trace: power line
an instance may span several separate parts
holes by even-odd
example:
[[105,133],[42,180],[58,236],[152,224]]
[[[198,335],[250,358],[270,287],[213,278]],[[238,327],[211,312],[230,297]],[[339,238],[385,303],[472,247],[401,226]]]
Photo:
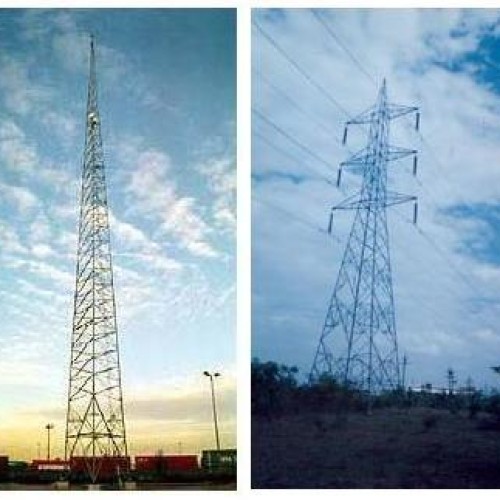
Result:
[[479,297],[484,296],[482,291],[474,284],[470,280],[460,269],[449,257],[446,253],[429,234],[420,227],[416,225],[406,217],[397,210],[393,211],[405,222],[412,225],[415,229],[429,244],[442,259],[447,263],[449,267],[456,275],[460,277],[463,282]]
[[258,198],[258,201],[279,212],[293,219],[312,230],[318,232],[327,236],[333,239],[340,244],[340,239],[336,235],[328,233],[328,231],[318,226],[304,218],[298,216],[294,213],[261,197],[257,195],[253,191],[252,196],[254,198]]
[[279,45],[274,38],[263,29],[257,21],[253,20],[252,23],[259,31],[262,35],[295,69],[314,87],[330,102],[338,109],[342,111],[348,118],[351,118],[349,112],[318,83]]
[[[310,9],[310,11],[331,37],[342,49],[356,66],[372,83],[376,85],[375,79],[337,34],[331,28],[318,11],[314,9]],[[289,63],[293,66],[312,84],[321,92],[331,99],[331,96],[304,71],[301,66],[286,53],[273,37],[272,38],[255,20],[253,23],[261,33]],[[444,171],[443,165],[434,149],[421,132],[417,131],[420,140],[434,158],[438,166]],[[419,227],[416,227],[417,231],[428,241],[443,258],[448,259],[443,250]],[[447,259],[451,267],[478,294],[477,289],[459,269]],[[419,185],[426,193],[437,209],[437,204],[430,192],[425,188],[421,182],[417,179]],[[294,100],[287,95],[276,86],[272,84],[266,79],[268,83],[281,93],[286,96],[288,100],[298,107]],[[349,117],[350,116],[346,109],[335,100],[334,104],[340,109]],[[287,135],[287,138],[296,144],[298,143]],[[307,152],[312,153],[307,147]],[[322,159],[321,162],[326,163]]]
[[306,117],[310,120],[316,123],[329,137],[333,136],[337,143],[341,146],[341,141],[336,137],[339,132],[331,128],[321,121],[318,120],[315,114],[309,113],[305,108],[298,104],[296,100],[294,99],[286,92],[274,83],[268,78],[259,70],[256,68],[252,68],[253,71],[258,74],[260,80],[267,84],[271,88],[277,93],[281,95],[291,104]]
[[[330,35],[343,50],[358,68],[371,82],[376,84],[373,76],[353,53],[349,49],[346,43],[332,29],[314,9],[310,9],[312,13]],[[329,93],[309,76],[305,72],[296,61],[291,58],[282,48],[271,35],[265,32],[259,24],[254,19],[253,23],[256,27],[263,35],[276,49],[283,57],[309,80],[318,90],[324,94],[326,93],[329,98],[333,99]],[[444,174],[445,170],[443,164],[432,145],[427,140],[420,130],[416,132],[421,142],[433,157],[437,165]],[[335,101],[335,105],[341,109],[348,118],[352,118],[345,108]],[[459,192],[455,191],[462,199],[464,195]],[[453,192],[448,186],[447,184],[448,191]]]
[[266,116],[261,112],[253,107],[252,108],[252,112],[254,113],[261,119],[278,132],[285,137],[291,142],[327,167],[330,171],[332,169],[331,164],[324,159],[318,155],[308,147],[303,144],[284,130],[272,120]]
[[362,72],[366,75],[377,88],[377,84],[378,85],[375,79],[364,67],[360,62],[349,49],[336,34],[318,12],[318,11],[314,9],[310,9],[310,11],[333,39],[346,53],[358,68]]
[[288,157],[302,167],[308,169],[316,175],[321,179],[328,183],[328,184],[333,185],[333,182],[325,176],[320,173],[312,167],[307,163],[303,163],[298,161],[296,157],[295,157],[287,151],[281,148],[271,141],[265,136],[257,131],[253,130],[252,134],[257,137],[264,142],[269,146],[284,156]]
[[470,287],[472,291],[480,296],[482,295],[482,292],[469,280],[468,276],[463,273],[457,265],[450,259],[442,248],[431,238],[429,234],[419,227],[415,226],[417,230],[441,256],[447,263],[454,272]]
[[[425,239],[434,251],[436,253],[448,264],[448,268],[460,278],[468,288],[474,292],[475,296],[484,298],[484,300],[491,300],[487,297],[484,297],[483,293],[470,281],[466,275],[462,273],[458,266],[447,256],[445,251],[441,248],[431,236],[413,223],[409,218],[405,216],[397,209],[392,211],[402,220],[410,225],[417,230],[417,233]],[[434,321],[441,320],[441,315],[435,315],[435,313],[438,310],[430,305],[428,300],[423,300],[421,296],[417,294],[414,294],[410,297],[417,300],[427,311],[434,313]],[[464,296],[460,295],[456,287],[449,286],[445,284],[444,286],[449,293],[460,300],[464,300]],[[496,328],[489,320],[483,320],[486,327],[495,330]],[[420,262],[428,264],[427,260],[419,258]],[[416,254],[420,257],[421,253]]]
[[[325,29],[334,41],[341,47],[351,60],[358,68],[370,81],[376,85],[375,79],[354,54],[349,49],[345,43],[341,39],[331,28],[317,11],[313,9],[309,9],[317,20]],[[266,38],[282,55],[286,60],[302,73],[303,71],[294,60],[293,61],[276,42],[271,36],[267,34],[257,22],[253,23]],[[442,163],[433,148],[420,131],[416,131],[423,146],[424,145],[434,158],[439,167],[444,171]],[[415,180],[421,188],[427,193],[427,197],[431,200],[436,208],[438,207],[437,203],[434,198],[418,179]],[[284,95],[286,94],[279,89],[279,88],[272,84],[266,79],[269,84]],[[349,117],[349,113],[343,108],[344,113]],[[295,102],[287,95],[287,99],[291,102]],[[259,73],[263,76],[261,72]]]
[[[347,44],[343,42],[339,35],[333,31],[326,21],[323,16],[320,15],[318,11],[314,9],[310,9],[310,11],[321,25],[322,25],[331,37],[344,51],[351,60],[366,77],[375,85],[377,85],[375,78],[373,76],[347,46]],[[443,164],[431,144],[429,143],[420,130],[416,131],[421,142],[433,157],[437,164],[444,173],[445,171]],[[405,118],[409,124],[409,120],[406,116]]]

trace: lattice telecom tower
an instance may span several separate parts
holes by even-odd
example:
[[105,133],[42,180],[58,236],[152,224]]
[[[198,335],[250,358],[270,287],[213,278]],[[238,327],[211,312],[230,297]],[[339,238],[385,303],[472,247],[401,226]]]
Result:
[[89,475],[94,482],[98,474],[102,456],[123,456],[127,455],[117,331],[106,185],[97,94],[96,68],[93,36],[90,45],[90,69],[86,121],[86,137],[83,164],[79,230],[71,353],[65,446],[65,455],[67,459],[77,456],[84,457]]
[[420,126],[418,108],[391,104],[387,102],[386,84],[384,79],[376,105],[357,117],[347,122],[342,143],[346,141],[348,125],[370,125],[368,145],[340,165],[337,184],[340,185],[342,167],[349,166],[361,168],[363,177],[362,186],[359,193],[350,197],[332,208],[329,227],[331,232],[334,210],[356,210],[354,220],[328,310],[310,376],[310,381],[318,380],[324,374],[332,376],[340,383],[354,386],[371,394],[381,390],[400,387],[401,380],[397,341],[386,210],[388,206],[414,201],[414,223],[417,216],[417,197],[404,195],[387,190],[387,163],[411,155],[414,159],[412,174],[416,174],[417,162],[416,151],[389,145],[389,121],[416,111],[416,129]]

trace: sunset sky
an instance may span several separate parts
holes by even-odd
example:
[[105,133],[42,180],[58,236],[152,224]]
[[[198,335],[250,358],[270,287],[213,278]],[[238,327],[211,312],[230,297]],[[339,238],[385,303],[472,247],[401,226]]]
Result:
[[55,423],[53,457],[63,453],[75,259],[79,185],[84,141],[89,42],[89,31],[96,34],[99,99],[107,173],[126,425],[130,453],[195,451],[214,446],[209,380],[201,374],[205,370],[221,371],[217,384],[222,446],[236,446],[235,260],[236,189],[235,140],[235,12],[231,10],[105,10],[1,10],[0,18],[0,328],[0,453],[23,459],[36,457],[38,442],[43,456],[46,452],[46,422]]

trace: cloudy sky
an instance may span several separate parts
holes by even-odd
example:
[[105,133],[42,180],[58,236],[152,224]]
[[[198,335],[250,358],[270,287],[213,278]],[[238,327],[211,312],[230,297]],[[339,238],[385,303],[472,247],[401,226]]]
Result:
[[330,207],[360,189],[360,176],[344,171],[341,190],[335,187],[338,164],[366,144],[365,131],[350,128],[347,148],[341,145],[344,121],[373,105],[383,78],[387,79],[390,102],[421,107],[421,133],[414,132],[414,121],[402,118],[391,123],[391,143],[420,151],[418,177],[412,178],[412,158],[389,165],[389,189],[419,197],[419,226],[412,226],[412,205],[402,205],[388,210],[399,351],[408,355],[408,383],[419,385],[425,381],[444,387],[449,366],[455,370],[460,385],[470,376],[477,386],[500,386],[500,379],[488,368],[500,363],[500,121],[500,10],[315,10],[254,10],[252,31],[253,131],[252,156],[252,259],[253,356],[297,365],[304,376],[309,373],[354,213],[342,212],[335,215],[332,237],[326,234]]
[[0,453],[26,459],[35,456],[39,441],[45,454],[45,423],[55,422],[53,455],[62,454],[63,446],[75,262],[79,180],[84,140],[90,30],[96,34],[99,98],[107,172],[126,423],[131,453],[193,451],[214,446],[209,383],[202,370],[219,370],[218,391],[222,445],[234,447],[236,427],[235,290],[235,12],[230,10],[36,10],[0,10],[0,368]]

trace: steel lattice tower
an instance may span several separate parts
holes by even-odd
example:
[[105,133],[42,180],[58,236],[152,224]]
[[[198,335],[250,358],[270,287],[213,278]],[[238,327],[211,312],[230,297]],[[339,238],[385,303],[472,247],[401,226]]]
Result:
[[386,84],[384,80],[375,105],[357,117],[347,122],[342,142],[346,141],[348,125],[369,125],[368,145],[340,165],[337,184],[340,184],[342,168],[349,166],[360,169],[363,176],[361,191],[332,208],[329,229],[331,231],[334,210],[355,210],[354,219],[324,324],[310,375],[310,381],[318,380],[322,375],[332,376],[340,383],[356,387],[371,394],[381,390],[398,388],[401,383],[391,270],[387,216],[387,207],[414,200],[414,223],[417,215],[416,197],[399,194],[387,190],[387,166],[390,161],[413,155],[413,173],[416,174],[416,151],[389,145],[389,125],[391,120],[416,111],[416,128],[418,129],[419,117],[418,108],[387,103]]
[[101,456],[127,456],[116,317],[106,185],[99,112],[98,107],[94,37],[90,39],[90,69],[86,121],[86,134],[82,180],[74,305],[65,446],[65,458],[84,455],[90,477],[94,482],[98,474]]

